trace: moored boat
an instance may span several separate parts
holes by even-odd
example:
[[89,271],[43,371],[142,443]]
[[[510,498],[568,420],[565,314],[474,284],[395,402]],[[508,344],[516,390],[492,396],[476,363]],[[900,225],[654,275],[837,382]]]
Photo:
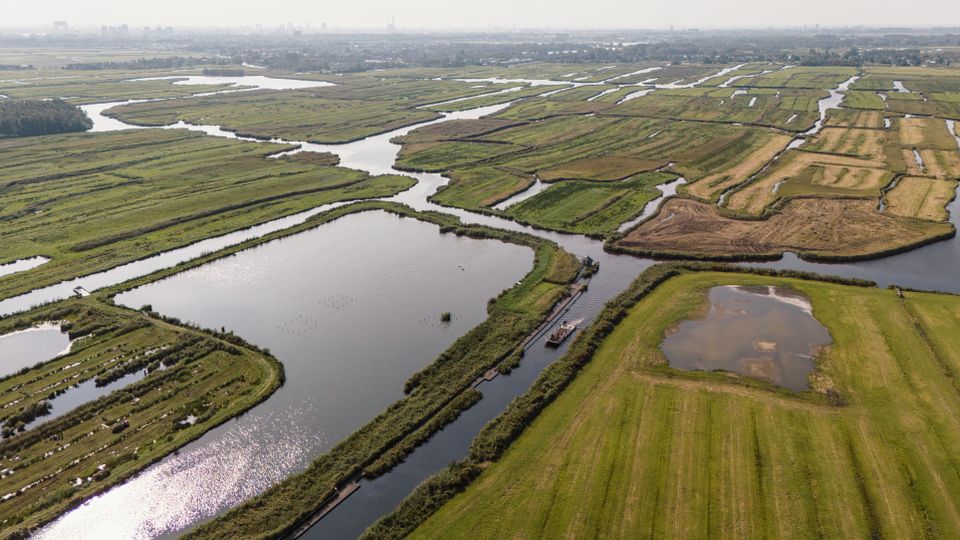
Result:
[[550,334],[546,337],[546,345],[552,347],[557,347],[573,332],[582,321],[582,319],[571,321],[563,320],[557,328]]

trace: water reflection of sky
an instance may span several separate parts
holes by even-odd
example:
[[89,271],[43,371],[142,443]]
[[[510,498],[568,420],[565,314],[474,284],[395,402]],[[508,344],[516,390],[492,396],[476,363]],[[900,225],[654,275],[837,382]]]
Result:
[[0,336],[0,376],[5,376],[16,372],[23,368],[35,365],[36,363],[49,360],[68,351],[70,346],[70,340],[68,336],[60,331],[60,325],[56,323],[50,323],[41,325],[28,329]]
[[827,329],[814,318],[809,300],[789,288],[775,287],[747,287],[724,286],[712,288],[709,292],[710,309],[704,318],[684,321],[663,342],[662,349],[672,367],[685,370],[725,370],[761,379],[798,391],[809,389],[807,376],[815,367],[813,356],[818,348],[832,342]]

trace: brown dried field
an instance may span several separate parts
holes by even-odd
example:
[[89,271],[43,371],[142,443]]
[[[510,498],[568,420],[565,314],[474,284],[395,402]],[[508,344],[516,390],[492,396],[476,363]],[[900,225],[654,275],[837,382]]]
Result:
[[882,160],[884,155],[884,145],[887,141],[887,131],[872,129],[833,128],[825,128],[814,138],[804,145],[805,150],[853,156],[873,160]]
[[957,181],[914,177],[904,177],[899,182],[896,187],[886,195],[887,205],[886,212],[893,215],[918,218],[935,221],[946,221],[949,217],[945,207],[952,199],[957,186]]
[[779,153],[783,151],[793,138],[786,135],[774,135],[767,143],[757,149],[733,167],[711,174],[684,186],[683,190],[692,195],[707,200],[714,200],[724,191],[746,181]]
[[818,186],[838,188],[850,190],[876,191],[885,184],[884,180],[887,176],[887,172],[881,169],[857,169],[855,173],[846,167],[826,166],[812,166],[823,172],[812,177],[811,184]]
[[789,201],[782,210],[766,220],[742,220],[722,216],[714,205],[682,198],[668,200],[656,217],[634,229],[614,246],[645,253],[660,253],[666,255],[715,258],[776,256],[788,250],[825,258],[866,258],[906,246],[916,245],[951,233],[953,228],[951,224],[927,222],[884,214],[877,211],[875,201],[858,199],[801,198]]
[[[924,149],[919,151],[924,163],[924,171],[923,175],[938,178],[956,178],[960,177],[960,154],[955,150],[942,150]],[[912,171],[919,168],[915,161],[911,159],[908,163]]]
[[[876,169],[882,176],[884,165],[882,161],[867,160],[837,155],[799,151],[789,151],[759,179],[736,192],[730,197],[727,206],[731,209],[754,215],[761,215],[779,196],[773,189],[778,183],[785,182],[804,173],[809,167],[820,166],[829,173],[823,175],[826,179],[847,176],[841,173],[840,168],[854,172],[853,178],[861,177],[857,173],[865,169]],[[873,195],[880,186],[867,182],[864,195]],[[821,188],[808,189],[810,195],[823,194]]]
[[937,118],[899,118],[895,124],[901,146],[938,149],[956,151],[957,147],[956,141],[948,130],[944,120]]
[[865,128],[873,128],[878,129],[883,127],[883,117],[881,111],[840,109],[833,109],[828,114],[825,126],[830,127]]

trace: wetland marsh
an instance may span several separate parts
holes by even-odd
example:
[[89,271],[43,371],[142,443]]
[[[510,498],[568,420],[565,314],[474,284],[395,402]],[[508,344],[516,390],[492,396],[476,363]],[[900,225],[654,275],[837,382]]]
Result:
[[[602,307],[655,261],[633,255],[673,255],[679,238],[683,256],[775,256],[788,249],[807,257],[817,249],[838,259],[882,255],[943,238],[952,238],[882,260],[824,265],[788,257],[759,266],[811,270],[921,288],[960,290],[947,271],[960,257],[953,233],[957,218],[954,125],[895,116],[888,136],[836,123],[881,122],[837,107],[849,89],[864,85],[852,69],[730,65],[613,66],[602,72],[566,77],[547,66],[494,71],[444,70],[436,81],[395,69],[374,76],[340,75],[332,87],[307,78],[292,86],[259,89],[239,79],[156,74],[139,83],[196,88],[198,96],[86,107],[99,133],[53,139],[47,152],[70,157],[49,179],[38,175],[49,156],[33,159],[15,143],[0,147],[19,167],[6,181],[22,235],[2,257],[10,261],[49,253],[50,261],[0,278],[0,312],[15,314],[40,301],[65,299],[75,287],[109,291],[122,311],[160,322],[167,316],[242,338],[276,356],[286,369],[287,385],[237,421],[157,450],[155,460],[174,447],[183,448],[124,483],[97,496],[40,531],[39,537],[106,535],[116,537],[276,535],[306,531],[308,537],[354,538],[449,461],[472,458],[471,439],[537,382],[537,376],[570,350],[543,351],[535,334],[519,366],[474,388],[471,382],[512,353],[564,295],[576,272],[575,255],[600,261],[600,272],[567,312],[588,324],[607,315]],[[823,293],[808,282],[736,275],[707,292],[707,319],[682,322],[694,300],[654,324],[678,324],[662,344],[666,359],[640,369],[652,392],[726,392],[726,384],[741,385],[750,399],[821,404],[831,390],[856,401],[857,391],[818,376],[814,356],[832,341],[804,299],[777,286],[794,287],[817,304]],[[320,521],[309,521],[319,507],[362,470],[361,489]],[[94,191],[109,187],[112,214],[97,219],[71,190]],[[342,205],[363,198],[388,198],[414,210],[376,203],[352,210]],[[425,525],[426,534],[449,516],[464,505],[462,496]],[[796,224],[783,241],[767,234],[778,220]],[[931,164],[914,171],[902,155],[909,149]],[[100,399],[141,383],[121,377]],[[146,206],[144,192],[160,187],[169,192]],[[48,184],[62,190],[37,206],[38,195]],[[700,244],[683,242],[675,226],[687,227]],[[109,157],[92,148],[115,144]],[[671,367],[704,371],[684,376]],[[134,278],[137,288],[113,287]],[[806,397],[777,397],[789,389]],[[223,411],[223,419],[252,404]],[[38,360],[58,352],[37,349]],[[632,256],[606,252],[619,246]],[[468,353],[470,339],[483,344]]]

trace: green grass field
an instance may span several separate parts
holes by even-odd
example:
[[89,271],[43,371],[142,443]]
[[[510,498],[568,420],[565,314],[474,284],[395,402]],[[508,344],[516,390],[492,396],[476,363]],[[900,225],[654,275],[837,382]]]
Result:
[[444,205],[471,208],[490,207],[529,187],[534,181],[532,176],[516,174],[493,167],[477,167],[479,168],[458,170],[450,173],[450,183],[429,198],[433,201]]
[[662,173],[645,173],[621,182],[564,181],[552,186],[536,196],[509,207],[505,213],[519,221],[554,230],[600,235],[613,233],[624,222],[639,214],[648,202],[660,195],[655,186],[671,180],[673,176]]
[[[498,538],[776,537],[781,538],[954,537],[960,534],[960,458],[954,450],[960,442],[960,392],[955,379],[960,366],[960,298],[913,292],[900,301],[894,291],[744,274],[688,273],[664,283],[637,304],[607,338],[572,384],[534,420],[503,456],[415,531],[411,538],[463,537]],[[709,287],[728,284],[774,284],[792,287],[812,300],[815,316],[828,328],[835,343],[819,354],[811,391],[798,394],[757,382],[716,373],[680,372],[667,367],[658,347],[669,327],[699,310]],[[836,392],[832,401],[823,395],[828,388]]]
[[391,195],[410,187],[415,181],[409,177],[389,176],[372,178],[362,172],[334,166],[334,157],[306,153],[276,160],[267,155],[289,148],[281,145],[244,143],[181,130],[141,130],[133,131],[55,136],[19,139],[0,141],[0,194],[0,263],[42,255],[53,260],[29,272],[0,277],[0,298],[43,285],[105,269],[159,252],[335,201]]

